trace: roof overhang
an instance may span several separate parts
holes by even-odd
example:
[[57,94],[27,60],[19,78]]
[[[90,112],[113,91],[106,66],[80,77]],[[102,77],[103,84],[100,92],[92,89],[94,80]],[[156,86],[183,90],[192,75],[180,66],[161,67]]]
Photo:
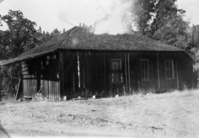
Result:
[[19,57],[6,60],[0,61],[0,66],[2,66],[16,63],[29,60],[34,58],[39,57],[52,52],[57,51],[55,50],[51,50],[53,51],[48,51],[37,53],[24,56],[19,56]]
[[[36,53],[27,55],[22,55],[18,57],[6,60],[0,61],[0,66],[2,66],[12,64],[21,62],[33,59],[34,58],[40,57],[50,53],[54,52],[58,50],[73,50],[80,51],[78,50],[82,51],[89,50],[89,49],[53,49],[55,50],[51,50],[43,52]],[[177,52],[183,53],[188,57],[191,59],[192,58],[188,56],[185,51],[181,50],[183,51],[141,51],[137,50],[139,51],[135,50],[96,50],[90,49],[91,52],[92,51],[115,51],[113,52],[117,51],[121,51],[119,52],[123,51],[128,52],[126,51],[131,52],[159,52],[157,53],[168,52],[173,53],[173,52],[177,53],[175,52],[179,53]]]

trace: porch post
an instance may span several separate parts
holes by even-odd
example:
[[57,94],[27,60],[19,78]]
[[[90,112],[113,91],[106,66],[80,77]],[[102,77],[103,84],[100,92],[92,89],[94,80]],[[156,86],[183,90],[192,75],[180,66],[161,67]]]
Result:
[[157,52],[157,69],[158,81],[158,87],[160,90],[161,85],[160,87],[160,78],[159,65],[159,54]]
[[59,60],[58,64],[59,76],[59,99],[60,101],[62,97],[62,93],[63,87],[62,89],[63,85],[62,83],[64,82],[62,82],[63,74],[63,56],[61,52],[61,51],[58,52],[59,54],[58,60],[59,58],[58,62]]

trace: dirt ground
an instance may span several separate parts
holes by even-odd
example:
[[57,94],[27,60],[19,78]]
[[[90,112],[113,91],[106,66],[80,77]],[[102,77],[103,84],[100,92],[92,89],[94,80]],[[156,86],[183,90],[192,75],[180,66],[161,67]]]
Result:
[[142,138],[149,137],[175,137],[179,138],[186,137],[188,138],[193,137],[199,137],[199,91],[195,90],[193,91],[176,92],[156,95],[154,94],[127,96],[115,98],[92,99],[84,100],[58,101],[42,101],[4,102],[0,102],[0,116],[1,124],[12,138],[19,137],[67,137],[65,136],[84,137],[88,136],[91,137],[138,137]]

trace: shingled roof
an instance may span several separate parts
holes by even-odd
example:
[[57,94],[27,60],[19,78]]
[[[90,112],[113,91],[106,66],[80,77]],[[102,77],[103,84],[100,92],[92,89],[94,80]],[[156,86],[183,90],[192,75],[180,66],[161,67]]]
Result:
[[61,35],[48,41],[49,42],[44,43],[37,47],[32,49],[29,51],[13,59],[11,59],[4,61],[0,61],[0,65],[3,65],[21,61],[40,56],[44,54],[49,53],[55,51],[59,49],[78,50],[95,50],[116,51],[185,51],[183,50],[175,47],[146,37],[141,35],[133,34],[111,35],[105,34],[101,35],[97,35],[93,33],[90,33],[87,29],[80,27],[74,27]]

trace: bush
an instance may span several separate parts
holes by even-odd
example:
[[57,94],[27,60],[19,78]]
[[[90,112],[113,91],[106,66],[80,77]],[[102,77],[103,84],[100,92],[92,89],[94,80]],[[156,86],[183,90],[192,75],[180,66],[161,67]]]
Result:
[[8,94],[13,96],[14,97],[16,93],[16,91],[15,86],[18,81],[17,82],[18,78],[22,77],[21,76],[21,69],[20,64],[16,64],[14,65],[3,67],[1,69],[1,74],[2,78],[1,83],[1,93],[5,96],[9,95]]

